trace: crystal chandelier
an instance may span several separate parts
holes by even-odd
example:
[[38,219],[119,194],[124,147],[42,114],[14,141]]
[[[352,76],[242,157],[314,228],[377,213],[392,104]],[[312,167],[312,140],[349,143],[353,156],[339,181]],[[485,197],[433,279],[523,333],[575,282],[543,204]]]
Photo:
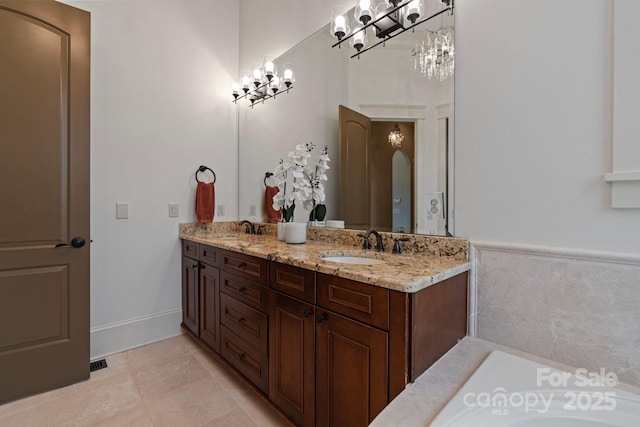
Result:
[[454,74],[455,61],[454,30],[452,27],[442,27],[437,31],[428,33],[426,43],[424,40],[417,42],[411,54],[414,61],[414,68],[420,71],[423,75],[427,75],[429,79],[436,78],[442,82]]
[[388,136],[388,141],[394,149],[395,148],[401,148],[402,143],[404,139],[404,136],[400,130],[397,123],[396,122],[394,130],[391,131]]

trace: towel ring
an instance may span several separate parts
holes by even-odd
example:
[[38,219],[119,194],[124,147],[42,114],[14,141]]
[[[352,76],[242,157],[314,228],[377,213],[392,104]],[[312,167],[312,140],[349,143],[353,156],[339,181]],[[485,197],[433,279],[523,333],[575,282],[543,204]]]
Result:
[[274,174],[270,172],[266,172],[265,175],[265,177],[263,181],[265,186],[266,188],[267,186],[266,179],[274,175]]
[[195,174],[195,178],[197,182],[202,182],[198,180],[198,173],[201,172],[208,170],[213,174],[213,182],[215,185],[216,179],[216,175],[214,171],[210,168],[206,166],[201,165],[196,171]]

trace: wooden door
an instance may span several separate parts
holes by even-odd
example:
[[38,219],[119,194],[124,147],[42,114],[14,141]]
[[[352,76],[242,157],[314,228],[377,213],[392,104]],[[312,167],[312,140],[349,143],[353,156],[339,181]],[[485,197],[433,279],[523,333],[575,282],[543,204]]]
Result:
[[219,335],[220,321],[219,282],[219,270],[207,264],[201,264],[199,279],[199,299],[200,305],[199,316],[200,338],[217,352],[220,352],[220,339]]
[[371,122],[370,118],[341,105],[339,110],[340,182],[340,212],[347,228],[367,229],[370,225],[370,189],[369,150],[371,134]]
[[89,377],[89,244],[89,180],[89,75],[90,13],[52,1],[0,1],[0,174],[0,403],[73,383]]
[[314,321],[315,309],[313,305],[270,291],[269,296],[269,329],[270,351],[269,374],[270,378],[269,389],[269,398],[273,402],[298,425],[305,426],[313,426],[315,422],[315,325]]
[[388,404],[388,333],[330,312],[318,308],[316,331],[316,426],[321,427],[327,426],[338,427],[357,427],[369,425],[380,411]]
[[199,335],[199,289],[198,285],[199,275],[199,265],[198,261],[182,256],[182,303],[183,325],[196,335]]

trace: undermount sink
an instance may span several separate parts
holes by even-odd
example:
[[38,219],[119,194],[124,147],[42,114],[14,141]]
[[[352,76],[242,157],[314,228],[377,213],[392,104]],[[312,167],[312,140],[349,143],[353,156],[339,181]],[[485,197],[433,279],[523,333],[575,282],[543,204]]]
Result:
[[355,256],[328,256],[320,258],[324,261],[347,264],[360,265],[369,265],[384,264],[385,261],[378,259],[365,257]]

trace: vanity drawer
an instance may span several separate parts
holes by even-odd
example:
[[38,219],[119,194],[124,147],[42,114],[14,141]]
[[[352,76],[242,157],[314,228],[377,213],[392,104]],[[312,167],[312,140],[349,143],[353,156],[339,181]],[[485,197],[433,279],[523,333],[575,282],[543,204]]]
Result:
[[220,291],[235,298],[240,301],[256,309],[266,313],[268,309],[268,297],[267,288],[258,284],[249,281],[231,274],[221,269],[220,274]]
[[266,286],[268,277],[267,270],[267,260],[251,256],[224,250],[219,251],[220,258],[219,260],[221,269],[232,272],[238,276],[247,278],[256,283]]
[[224,326],[221,326],[221,355],[232,365],[260,389],[265,393],[268,393],[268,358],[266,353],[262,353]]
[[267,335],[268,327],[267,315],[227,295],[221,294],[220,301],[221,323],[240,337],[257,349],[266,354],[268,350],[268,339]]
[[200,244],[200,254],[199,259],[203,262],[213,266],[218,266],[218,254],[220,250],[214,247],[204,244]]
[[315,305],[316,288],[315,275],[314,271],[279,263],[273,262],[270,265],[270,280],[269,287]]
[[199,259],[199,244],[191,241],[186,240],[182,240],[182,254],[193,259]]
[[317,305],[371,325],[387,330],[389,329],[389,293],[388,289],[329,275],[318,273],[317,278]]

